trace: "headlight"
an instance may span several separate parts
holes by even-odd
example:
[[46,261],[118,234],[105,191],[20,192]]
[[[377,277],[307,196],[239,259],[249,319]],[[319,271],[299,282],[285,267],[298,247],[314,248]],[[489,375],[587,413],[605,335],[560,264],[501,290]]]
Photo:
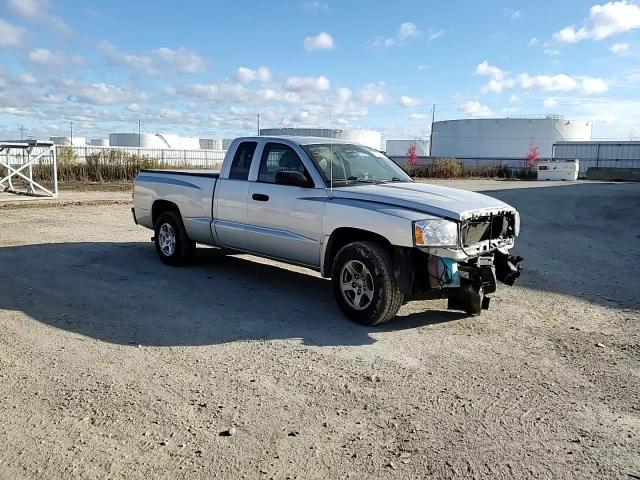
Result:
[[520,217],[518,212],[516,210],[514,217],[514,235],[517,236],[519,235],[520,231]]
[[458,227],[457,223],[451,221],[439,219],[431,220],[418,221],[414,223],[414,238],[416,246],[433,246],[431,247],[457,246],[458,240]]

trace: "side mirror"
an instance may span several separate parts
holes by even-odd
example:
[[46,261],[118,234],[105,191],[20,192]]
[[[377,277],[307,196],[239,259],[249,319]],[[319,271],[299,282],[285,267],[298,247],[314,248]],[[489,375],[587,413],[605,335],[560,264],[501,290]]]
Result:
[[313,186],[312,182],[302,173],[298,171],[281,171],[276,174],[275,179],[276,184],[295,186],[306,188],[309,188]]

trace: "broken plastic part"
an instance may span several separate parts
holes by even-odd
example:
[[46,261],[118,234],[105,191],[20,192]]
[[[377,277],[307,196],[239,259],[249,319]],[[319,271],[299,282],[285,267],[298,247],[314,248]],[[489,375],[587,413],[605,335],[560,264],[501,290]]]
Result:
[[497,251],[495,257],[496,279],[507,285],[512,286],[520,275],[522,268],[520,264],[524,259],[519,256],[514,256],[506,254]]

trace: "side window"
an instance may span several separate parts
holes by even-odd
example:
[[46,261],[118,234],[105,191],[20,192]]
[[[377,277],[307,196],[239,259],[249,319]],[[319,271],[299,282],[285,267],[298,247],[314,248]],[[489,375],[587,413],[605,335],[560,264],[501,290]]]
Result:
[[257,146],[257,142],[242,142],[237,149],[229,173],[229,179],[246,180],[248,179],[249,172],[252,160]]
[[267,143],[264,148],[261,161],[258,178],[258,182],[269,183],[275,183],[275,178],[277,173],[283,171],[297,171],[304,174],[309,180],[310,177],[297,153],[290,147],[284,144],[272,143]]

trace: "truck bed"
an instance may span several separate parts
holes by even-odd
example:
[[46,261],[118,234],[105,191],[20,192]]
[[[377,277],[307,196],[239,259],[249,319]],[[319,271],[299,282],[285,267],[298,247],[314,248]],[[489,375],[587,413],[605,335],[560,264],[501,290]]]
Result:
[[219,177],[219,173],[211,170],[185,169],[142,169],[134,182],[134,209],[136,220],[139,224],[154,229],[153,206],[156,200],[173,203],[179,209],[184,226],[190,238],[201,243],[214,244],[211,228],[213,198],[215,187]]

